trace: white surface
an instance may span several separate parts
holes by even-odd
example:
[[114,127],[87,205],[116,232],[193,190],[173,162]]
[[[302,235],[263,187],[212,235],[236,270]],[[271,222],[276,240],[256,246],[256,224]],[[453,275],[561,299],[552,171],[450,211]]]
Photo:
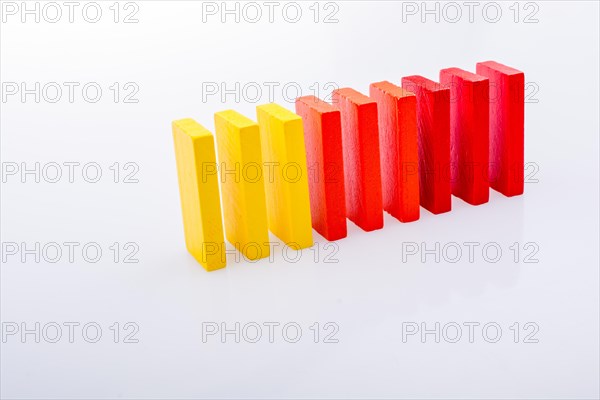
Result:
[[[537,2],[539,23],[514,23],[510,3],[500,3],[503,11],[500,23],[487,23],[477,11],[473,22],[420,21],[418,15],[402,22],[402,2],[337,2],[339,24],[313,23],[308,3],[301,3],[305,17],[294,25],[277,16],[275,23],[221,23],[216,16],[203,23],[201,2],[137,1],[139,24],[112,23],[111,2],[100,3],[105,14],[97,24],[86,23],[77,13],[73,23],[22,22],[11,16],[1,27],[1,82],[97,82],[104,90],[102,100],[92,105],[77,95],[73,103],[22,102],[15,96],[1,104],[1,162],[98,162],[103,168],[103,179],[93,185],[76,176],[75,183],[22,182],[11,176],[2,186],[1,234],[3,243],[98,242],[105,254],[99,263],[62,260],[53,264],[9,257],[1,269],[1,318],[6,330],[9,323],[98,323],[104,331],[99,343],[86,343],[77,329],[74,343],[68,343],[66,327],[58,344],[10,335],[1,346],[1,394],[3,398],[303,398],[318,397],[355,398],[599,398],[599,290],[598,255],[599,11],[598,2]],[[189,116],[213,130],[212,113],[232,107],[255,119],[254,106],[269,101],[267,93],[256,103],[211,97],[202,102],[202,82],[260,82],[297,82],[307,95],[315,82],[326,95],[329,81],[367,93],[369,83],[385,79],[399,84],[401,77],[417,73],[436,80],[439,69],[452,66],[473,70],[476,62],[492,59],[520,69],[540,90],[526,106],[526,161],[539,165],[538,183],[527,183],[524,196],[508,199],[492,191],[489,203],[475,208],[453,197],[453,212],[435,217],[423,209],[420,221],[405,225],[386,215],[384,229],[366,234],[350,222],[348,238],[338,242],[337,263],[324,263],[326,242],[317,234],[318,264],[306,250],[298,263],[289,263],[279,251],[273,262],[248,263],[231,260],[225,270],[207,274],[185,251],[170,125],[171,120]],[[235,343],[230,335],[224,344],[215,336],[202,341],[202,323],[296,322],[304,329],[301,341],[288,344],[276,330],[275,342]],[[470,242],[497,243],[504,252],[499,263],[486,262],[478,251],[472,264],[465,253],[457,264],[412,256],[402,263],[402,243]],[[498,323],[504,332],[498,343],[486,343],[478,329],[473,344],[468,341],[466,327],[458,344],[411,336],[402,341],[403,322],[428,323]],[[139,87],[138,104],[113,103],[109,85],[134,81]],[[109,247],[113,242],[139,244],[138,264],[114,263]],[[110,164],[137,162],[139,183],[112,183]],[[114,343],[109,325],[129,322],[138,324],[137,343]],[[512,243],[537,243],[539,263],[513,262]],[[337,323],[336,343],[312,343],[312,323]],[[536,343],[523,343],[524,323],[537,324]],[[514,343],[510,326],[519,321],[521,328],[519,343]],[[282,102],[282,90],[275,90],[276,101]]]

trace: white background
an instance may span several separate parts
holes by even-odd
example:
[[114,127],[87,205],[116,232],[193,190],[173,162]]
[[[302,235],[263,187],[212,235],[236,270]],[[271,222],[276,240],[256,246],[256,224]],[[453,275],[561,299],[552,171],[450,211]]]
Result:
[[[324,2],[316,24],[310,2],[300,4],[303,13],[299,23],[285,21],[280,3],[270,24],[262,1],[263,20],[253,23],[203,14],[202,2],[136,1],[138,23],[121,22],[134,8],[122,9],[116,24],[110,2],[100,2],[103,13],[99,23],[85,22],[79,5],[70,24],[66,12],[57,24],[7,14],[0,28],[0,81],[22,83],[79,82],[72,104],[65,91],[57,103],[14,95],[1,102],[1,157],[3,166],[74,162],[100,164],[103,174],[99,183],[87,183],[77,168],[73,184],[64,175],[58,184],[12,174],[2,183],[2,243],[23,243],[30,248],[52,242],[98,243],[104,254],[97,264],[82,259],[80,245],[71,264],[66,254],[56,263],[6,254],[1,270],[1,317],[3,328],[79,322],[72,344],[65,326],[57,344],[31,334],[7,336],[1,346],[1,394],[3,398],[325,398],[599,398],[599,292],[598,255],[599,11],[598,2],[539,2],[521,5],[517,23],[512,2],[498,2],[502,15],[497,23],[492,8],[484,19],[482,1],[469,22],[468,7],[458,1],[463,16],[454,24],[455,12],[440,3],[440,22],[430,15],[408,15],[402,2],[337,1],[336,23],[324,23]],[[476,62],[492,59],[523,70],[529,85],[526,109],[526,161],[530,167],[524,196],[509,199],[492,191],[489,203],[475,208],[454,197],[451,213],[435,216],[422,209],[420,221],[405,225],[386,215],[384,229],[366,234],[350,222],[348,236],[331,247],[315,232],[315,250],[302,252],[298,262],[290,262],[279,249],[272,262],[236,262],[232,254],[225,269],[207,274],[185,250],[170,122],[190,116],[213,131],[212,113],[231,107],[255,119],[255,106],[270,101],[266,82],[277,82],[274,100],[293,110],[281,87],[302,88],[302,94],[328,95],[333,85],[368,92],[369,83],[384,80],[399,83],[402,76],[418,74],[437,80],[439,69],[453,66],[473,70]],[[202,326],[208,322],[227,325],[278,322],[273,343],[269,343],[266,326],[258,343],[215,335],[202,340]],[[206,95],[206,86],[212,82],[234,88],[256,81],[264,90],[257,101],[255,91],[236,102],[235,96]],[[425,324],[428,329],[453,323],[463,326],[461,339],[451,344],[455,331],[448,329],[437,344],[433,334],[402,337],[409,323]],[[136,242],[138,263],[115,262],[109,245]],[[114,183],[111,164],[137,163],[137,183]],[[136,83],[138,103],[114,102],[111,84]],[[81,96],[81,86],[94,81],[104,89],[100,101],[91,104]],[[98,343],[86,343],[80,328],[91,321],[103,328]],[[290,321],[302,327],[301,340],[288,344],[280,328]],[[413,242],[430,249],[447,246],[448,254],[411,255],[405,250]],[[502,335],[496,343],[486,341],[481,327],[488,322],[501,327]],[[483,258],[482,246],[491,243],[503,250],[496,264]],[[136,323],[138,343],[124,343],[124,323]],[[325,323],[337,324],[336,343],[324,343]],[[471,263],[464,242],[479,242]],[[458,262],[452,262],[454,242],[464,251]],[[467,322],[480,323],[470,344]],[[320,323],[319,343],[314,343],[312,324]],[[109,327],[120,323],[118,344]],[[510,247],[516,242],[520,248],[516,263]],[[520,323],[518,343],[514,343],[514,322]],[[535,11],[535,23],[523,23],[525,16]],[[523,262],[534,248],[536,263]]]

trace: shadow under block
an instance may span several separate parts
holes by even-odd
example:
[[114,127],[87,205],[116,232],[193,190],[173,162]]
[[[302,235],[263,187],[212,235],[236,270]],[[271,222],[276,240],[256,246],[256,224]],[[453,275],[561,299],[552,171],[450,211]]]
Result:
[[265,189],[267,208],[268,224],[270,231],[288,246],[297,249],[307,248],[313,245],[312,230],[304,137],[302,120],[298,115],[274,103],[257,106],[257,117],[260,130],[263,160],[265,172]]
[[327,240],[334,241],[346,237],[347,233],[343,165],[341,126],[341,119],[339,110],[314,96],[304,96],[296,99],[295,105],[297,114],[301,116],[303,122],[308,170],[308,177],[311,215],[313,228]]
[[183,119],[172,122],[172,127],[176,159],[186,245],[187,249],[206,270],[210,271],[226,267],[225,249],[222,224],[216,161],[213,136],[210,132],[192,119]]
[[370,84],[370,97],[377,102],[382,189],[383,209],[402,222],[409,222],[418,220],[420,216],[419,192],[418,157],[416,102],[416,95],[386,81]]
[[489,181],[488,176],[489,154],[489,80],[485,77],[457,68],[448,68],[440,71],[440,83],[450,89],[451,104],[450,102],[451,170],[451,176],[452,194],[473,205],[479,205],[489,201]]
[[333,91],[333,105],[340,110],[342,121],[342,137],[345,186],[346,210],[348,218],[365,231],[372,231],[383,227],[383,213],[379,145],[378,119],[377,114],[377,102],[351,88],[344,88]]
[[225,223],[225,233],[227,240],[237,248],[247,259],[254,260],[270,256],[270,252],[264,184],[264,179],[259,128],[258,124],[233,110],[219,112],[214,115],[223,203],[223,211]]
[[489,176],[490,186],[497,191],[507,196],[522,195],[524,190],[524,73],[515,69],[493,61],[477,63],[476,70],[477,74],[488,78],[490,87],[489,118]]
[[402,78],[402,87],[407,90],[416,94],[417,104],[417,114],[420,188],[420,205],[434,214],[451,211],[450,152],[450,90],[435,82],[421,76],[416,75]]

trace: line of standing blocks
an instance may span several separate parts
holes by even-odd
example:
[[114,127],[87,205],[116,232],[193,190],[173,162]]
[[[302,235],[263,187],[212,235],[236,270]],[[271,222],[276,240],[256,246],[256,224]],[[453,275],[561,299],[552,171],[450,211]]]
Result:
[[367,232],[382,228],[384,210],[403,223],[419,220],[421,206],[434,214],[450,212],[452,194],[473,205],[488,203],[490,187],[507,196],[522,195],[524,186],[524,73],[492,61],[477,63],[476,74],[457,68],[441,69],[438,83],[417,75],[402,78],[402,88],[386,81],[370,84],[369,97],[350,88],[334,90],[331,105],[311,95],[296,99],[296,114],[276,104],[257,106],[258,123],[232,110],[218,112],[214,116],[219,163],[216,163],[213,134],[189,118],[172,122],[186,242],[189,252],[209,271],[222,268],[226,265],[218,181],[220,177],[226,239],[249,260],[270,256],[269,230],[289,247],[300,249],[313,246],[312,229],[331,241],[347,237],[346,217]]

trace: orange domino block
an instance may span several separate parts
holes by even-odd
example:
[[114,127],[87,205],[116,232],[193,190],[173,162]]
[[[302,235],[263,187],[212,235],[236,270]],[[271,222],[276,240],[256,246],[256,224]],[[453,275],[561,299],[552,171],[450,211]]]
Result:
[[417,104],[420,192],[420,205],[434,214],[440,214],[451,210],[450,122],[450,90],[435,82],[421,76],[416,75],[402,78],[402,87],[416,94]]
[[216,113],[214,117],[218,151],[225,225],[225,233],[228,241],[234,245],[247,259],[254,260],[269,256],[270,251],[263,174],[260,136],[258,124],[233,110],[228,110]]
[[380,155],[381,165],[383,208],[393,216],[403,222],[409,222],[418,220],[420,216],[419,192],[418,157],[416,106],[416,96],[412,93],[405,90],[387,81],[370,84],[370,97],[376,101],[378,110]]
[[451,103],[450,109],[451,121],[451,161],[452,165],[451,174],[452,193],[466,202],[473,205],[479,205],[489,201],[489,181],[488,177],[489,149],[489,80],[485,77],[457,68],[448,68],[440,71],[440,83],[444,85],[450,89]]
[[288,246],[298,249],[306,248],[313,245],[307,170],[302,118],[292,112],[274,103],[257,106],[257,114],[260,131],[263,160],[265,167],[265,190],[267,202],[267,212],[269,229]]
[[296,99],[296,113],[302,117],[304,128],[304,134],[309,174],[309,186],[311,215],[313,228],[329,241],[334,241],[347,236],[343,158],[342,151],[341,122],[339,110],[314,96],[306,96]]
[[226,262],[217,173],[217,169],[213,137],[211,133],[192,119],[184,119],[172,122],[172,127],[176,159],[186,245],[188,250],[207,271],[211,271],[225,267]]
[[490,186],[497,191],[509,197],[523,194],[524,190],[524,92],[525,88],[524,73],[515,69],[493,61],[477,63],[476,70],[478,74],[488,78],[490,87],[489,116],[489,132],[490,136],[489,147],[490,163],[489,174]]
[[383,227],[383,213],[378,131],[377,102],[351,88],[344,88],[333,91],[333,103],[341,111],[342,125],[342,136],[344,160],[344,173],[346,193],[346,210],[348,218],[365,231],[372,231]]

